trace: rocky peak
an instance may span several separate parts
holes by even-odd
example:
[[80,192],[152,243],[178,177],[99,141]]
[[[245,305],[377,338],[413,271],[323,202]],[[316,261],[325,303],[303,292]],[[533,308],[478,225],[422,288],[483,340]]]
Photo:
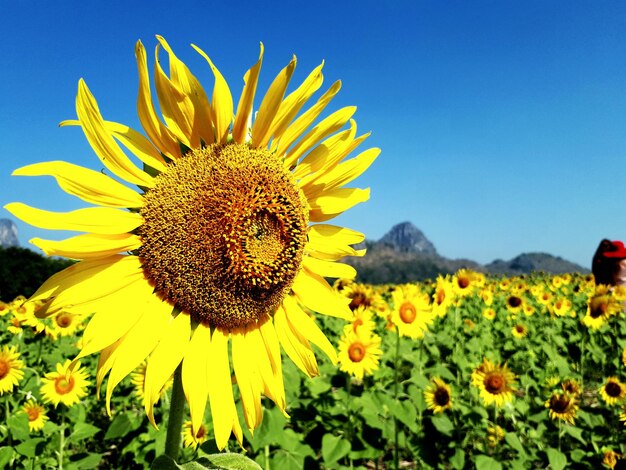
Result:
[[15,247],[19,246],[18,236],[18,232],[17,227],[14,222],[8,219],[0,219],[0,246],[6,248],[11,247]]
[[410,222],[404,222],[396,225],[380,239],[378,243],[392,248],[396,251],[406,253],[437,254],[435,247],[425,236],[422,232]]

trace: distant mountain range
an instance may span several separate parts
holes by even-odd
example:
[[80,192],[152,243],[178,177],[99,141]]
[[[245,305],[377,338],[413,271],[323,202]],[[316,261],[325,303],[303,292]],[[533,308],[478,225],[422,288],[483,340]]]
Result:
[[18,235],[18,231],[16,226],[14,222],[9,219],[2,218],[0,221],[0,247],[8,248],[9,247],[15,247],[19,246]]
[[369,250],[363,258],[350,257],[343,260],[357,269],[359,282],[377,284],[410,282],[436,278],[440,274],[453,273],[462,268],[467,268],[478,271],[493,274],[520,275],[538,271],[554,274],[573,272],[588,273],[589,270],[579,265],[546,253],[523,253],[508,261],[498,259],[486,265],[482,265],[474,261],[466,259],[450,259],[438,254],[433,243],[414,225],[408,221],[396,225],[379,240],[362,244]]

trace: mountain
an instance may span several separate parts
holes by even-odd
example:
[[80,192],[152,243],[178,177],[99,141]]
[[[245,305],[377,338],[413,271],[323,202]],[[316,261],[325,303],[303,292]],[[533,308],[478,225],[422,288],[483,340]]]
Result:
[[15,247],[19,246],[18,233],[17,227],[14,222],[8,219],[1,218],[0,221],[0,247],[8,248],[9,247]]
[[434,245],[419,229],[409,222],[403,222],[394,226],[378,241],[368,241],[358,248],[367,248],[367,254],[362,258],[351,257],[343,260],[357,269],[359,281],[372,284],[403,283],[433,279],[440,275],[451,274],[462,268],[466,268],[487,273],[513,275],[528,274],[534,271],[541,271],[554,274],[569,272],[587,273],[589,270],[561,258],[544,253],[523,253],[509,261],[497,260],[485,265],[466,259],[450,259],[438,254]]

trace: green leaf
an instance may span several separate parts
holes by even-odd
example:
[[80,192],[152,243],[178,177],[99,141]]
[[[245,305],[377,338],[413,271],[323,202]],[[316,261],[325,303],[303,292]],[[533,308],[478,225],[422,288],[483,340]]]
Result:
[[179,470],[180,468],[172,458],[166,455],[161,455],[155,459],[152,463],[150,467],[151,470]]
[[587,444],[586,440],[582,437],[583,429],[565,424],[562,428],[565,433],[576,439],[582,443],[583,445]]
[[76,442],[93,436],[100,431],[100,428],[84,422],[78,422],[75,426],[73,431],[68,438],[68,441]]
[[478,455],[475,460],[476,470],[502,470],[502,467],[500,463],[494,459],[486,455]]
[[[180,467],[186,470],[196,468],[214,468],[228,470],[263,470],[256,462],[241,454],[235,453],[217,453],[201,457],[194,462],[193,461]],[[204,467],[194,467],[188,466],[192,463],[199,464]]]
[[454,430],[454,426],[450,419],[444,414],[440,413],[440,414],[436,415],[431,418],[432,423],[439,432],[446,435],[450,436]]
[[27,457],[33,458],[38,455],[42,453],[45,447],[45,440],[42,438],[37,438],[33,439],[30,439],[16,446],[15,449],[18,453]]
[[331,465],[333,464],[345,456],[350,452],[351,446],[349,442],[341,437],[330,434],[325,434],[322,439],[322,455],[326,465]]
[[1,447],[0,450],[0,468],[4,468],[8,467],[9,462],[10,462],[14,452],[12,448],[10,447]]
[[515,433],[511,432],[507,432],[505,435],[505,439],[508,444],[520,454],[520,456],[525,456],[526,452],[519,438]]
[[576,449],[570,453],[570,457],[573,462],[580,462],[585,458],[587,454],[584,450],[580,449]]
[[132,430],[132,423],[127,414],[125,412],[120,414],[116,415],[109,426],[105,435],[104,440],[114,439],[122,437]]
[[30,437],[28,422],[28,417],[26,413],[17,413],[9,417],[7,423],[13,439],[23,441],[28,440]]
[[89,469],[93,469],[98,467],[102,459],[102,454],[92,453],[94,454],[89,454],[79,460],[73,461],[67,467],[68,470],[72,468],[76,468],[78,470]]
[[565,468],[567,464],[567,457],[562,453],[556,449],[552,448],[548,448],[546,451],[551,469],[552,470],[561,470]]
[[465,453],[461,448],[457,448],[454,455],[450,460],[451,467],[457,470],[463,470],[465,466]]

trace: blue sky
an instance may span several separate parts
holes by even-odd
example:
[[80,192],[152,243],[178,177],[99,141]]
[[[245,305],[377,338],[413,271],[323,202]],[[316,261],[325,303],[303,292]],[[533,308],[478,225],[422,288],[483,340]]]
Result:
[[[372,187],[371,200],[335,220],[378,240],[393,224],[409,219],[424,232],[444,257],[469,258],[484,263],[533,251],[548,252],[587,266],[600,238],[625,239],[624,188],[626,181],[626,2],[383,1],[362,0],[353,2],[177,2],[89,2],[2,2],[3,59],[4,71],[0,78],[0,206],[16,200],[49,210],[67,211],[84,205],[61,191],[49,177],[10,177],[11,170],[29,163],[60,159],[98,169],[98,161],[78,128],[57,128],[59,121],[75,118],[74,103],[78,80],[83,77],[94,94],[105,118],[140,128],[136,116],[137,75],[133,44],[140,38],[153,58],[156,34],[161,34],[209,90],[213,88],[210,70],[189,45],[194,42],[209,54],[236,94],[240,92],[244,72],[256,61],[260,40],[266,46],[260,88],[263,93],[277,72],[296,54],[299,61],[292,84],[298,83],[324,58],[325,87],[340,78],[344,86],[331,107],[358,105],[356,116],[360,131],[373,131],[368,145],[382,148],[381,156],[357,184]],[[60,238],[57,233],[40,230],[16,221],[23,246],[31,237]],[[0,217],[13,218],[2,209]]]

